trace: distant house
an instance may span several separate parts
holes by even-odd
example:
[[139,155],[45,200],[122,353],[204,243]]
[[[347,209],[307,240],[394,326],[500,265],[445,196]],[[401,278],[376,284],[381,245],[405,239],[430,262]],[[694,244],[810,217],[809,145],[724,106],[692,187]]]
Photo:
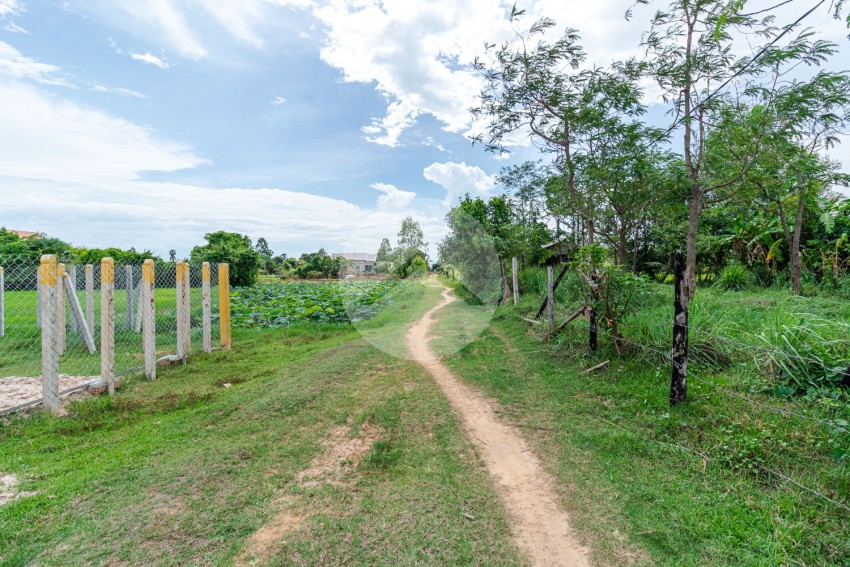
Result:
[[43,238],[43,234],[39,232],[20,230],[13,230],[7,229],[7,232],[17,235],[20,239],[25,240],[31,238],[35,239],[39,239]]
[[376,254],[362,253],[331,253],[332,258],[342,258],[349,261],[351,265],[348,273],[359,274],[370,274],[375,273],[375,266],[377,259]]

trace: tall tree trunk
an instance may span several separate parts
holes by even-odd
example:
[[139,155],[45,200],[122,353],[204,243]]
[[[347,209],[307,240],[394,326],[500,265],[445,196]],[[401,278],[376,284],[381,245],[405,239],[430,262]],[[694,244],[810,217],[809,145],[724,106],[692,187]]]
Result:
[[587,231],[587,242],[590,246],[594,244],[594,236],[595,232],[594,221],[592,218],[589,218],[586,223]]
[[618,260],[622,272],[626,272],[628,268],[628,261],[627,240],[626,229],[622,226],[619,231],[618,252]]
[[698,225],[699,217],[702,205],[702,191],[697,180],[692,177],[691,184],[691,201],[689,205],[689,227],[686,244],[686,266],[684,284],[685,293],[683,302],[685,310],[695,293],[696,285],[696,242],[698,231]]
[[800,246],[803,218],[805,204],[806,190],[802,173],[798,171],[797,175],[798,195],[799,195],[795,220],[793,238],[790,252],[791,274],[791,285],[793,294],[799,295],[801,287],[801,263]]
[[506,266],[504,261],[500,258],[499,262],[500,262],[503,295],[500,303],[504,304],[509,301],[511,296],[510,289],[508,282]]

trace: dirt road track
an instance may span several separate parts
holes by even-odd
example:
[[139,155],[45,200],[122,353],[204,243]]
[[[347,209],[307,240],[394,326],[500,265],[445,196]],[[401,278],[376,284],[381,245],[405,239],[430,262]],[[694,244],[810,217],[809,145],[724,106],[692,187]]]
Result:
[[455,410],[460,416],[469,440],[476,448],[494,479],[496,488],[509,515],[513,536],[518,547],[525,552],[530,562],[536,566],[589,566],[589,550],[578,542],[573,535],[567,515],[558,505],[553,489],[553,479],[544,471],[520,434],[515,428],[501,422],[490,403],[478,392],[461,382],[431,351],[429,345],[429,332],[434,322],[433,314],[456,300],[447,287],[442,294],[443,300],[432,308],[411,327],[406,337],[408,347],[413,357],[426,368],[441,388]]

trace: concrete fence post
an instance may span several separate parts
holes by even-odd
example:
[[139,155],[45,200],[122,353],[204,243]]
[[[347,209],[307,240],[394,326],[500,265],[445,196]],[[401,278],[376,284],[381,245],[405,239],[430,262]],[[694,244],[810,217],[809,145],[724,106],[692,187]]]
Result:
[[512,278],[513,298],[513,302],[516,306],[519,302],[518,275],[518,260],[515,256],[512,259]]
[[177,356],[185,361],[191,349],[190,309],[189,286],[189,273],[188,266],[186,262],[181,261],[176,263],[176,284],[177,306]]
[[133,267],[129,265],[124,267],[125,275],[126,303],[125,326],[127,330],[134,330],[135,301],[133,275]]
[[57,318],[58,301],[57,296],[58,267],[55,255],[42,255],[40,260],[39,273],[40,304],[42,317],[41,326],[42,368],[42,394],[44,406],[54,412],[59,410],[59,384],[58,380],[59,366],[58,362],[59,356],[57,338]]
[[5,299],[4,295],[5,287],[5,279],[4,268],[0,266],[0,337],[3,337],[5,333]]
[[223,263],[219,265],[219,277],[218,281],[219,293],[220,325],[220,339],[221,347],[230,350],[232,345],[231,342],[231,323],[230,300],[230,289],[229,264]]
[[90,263],[85,266],[85,283],[86,319],[89,330],[94,334],[95,330],[94,325],[94,288],[93,267]]
[[56,296],[57,300],[56,319],[56,325],[58,352],[60,356],[65,354],[67,349],[67,328],[66,305],[66,297],[65,280],[67,276],[64,263],[58,263],[58,287]]
[[41,283],[40,268],[37,268],[36,273],[36,284],[37,300],[36,304],[37,326],[40,329],[42,326],[42,302]]
[[115,347],[114,340],[115,330],[114,285],[115,274],[114,269],[114,259],[107,257],[101,260],[101,377],[106,385],[110,395],[114,395],[115,369]]
[[203,352],[208,353],[212,352],[211,335],[211,309],[210,266],[208,262],[203,262],[202,267],[202,300],[203,312],[202,316],[203,336]]
[[156,379],[156,339],[155,316],[155,283],[154,262],[150,259],[145,259],[142,269],[141,298],[142,312],[142,324],[144,355],[145,376],[149,379]]
[[[70,283],[70,289],[69,293],[76,295],[76,291],[77,287],[76,282],[76,265],[69,265],[67,268],[67,278]],[[70,330],[74,333],[78,333],[79,331],[76,319],[72,315],[70,318]],[[68,304],[73,305],[73,298],[69,298],[70,303]],[[67,288],[69,286],[66,286],[66,291],[68,291]]]

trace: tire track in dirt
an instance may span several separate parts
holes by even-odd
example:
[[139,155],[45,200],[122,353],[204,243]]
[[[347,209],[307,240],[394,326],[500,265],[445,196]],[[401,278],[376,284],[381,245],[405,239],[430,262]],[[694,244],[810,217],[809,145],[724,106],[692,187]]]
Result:
[[559,507],[553,489],[554,481],[542,467],[518,431],[500,420],[489,402],[477,391],[461,382],[431,351],[429,345],[429,332],[434,323],[434,314],[456,299],[449,288],[444,288],[442,301],[433,307],[411,327],[406,336],[407,345],[413,357],[432,375],[461,419],[469,441],[475,446],[494,479],[496,488],[507,510],[515,543],[525,553],[532,564],[538,566],[589,566],[589,550],[577,541],[572,531],[567,514]]

